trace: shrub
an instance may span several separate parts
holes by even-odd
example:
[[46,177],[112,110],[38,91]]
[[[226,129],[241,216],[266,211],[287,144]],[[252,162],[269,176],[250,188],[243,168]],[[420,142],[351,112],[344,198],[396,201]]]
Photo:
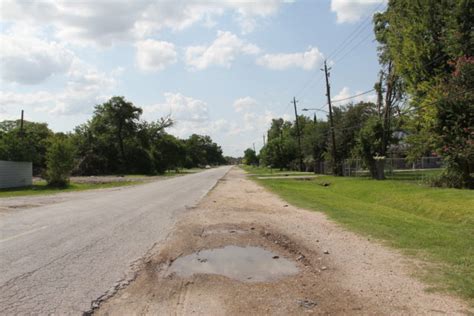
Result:
[[57,136],[52,138],[51,143],[46,152],[46,164],[47,168],[46,175],[46,179],[49,186],[63,187],[69,185],[69,178],[74,165],[74,147],[68,139],[64,137]]

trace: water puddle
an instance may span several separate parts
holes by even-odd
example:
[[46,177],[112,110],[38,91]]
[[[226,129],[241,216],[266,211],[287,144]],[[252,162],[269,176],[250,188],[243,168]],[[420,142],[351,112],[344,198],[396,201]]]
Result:
[[298,273],[298,268],[294,263],[271,252],[262,248],[256,247],[249,247],[227,246],[226,247],[201,251],[196,253],[181,257],[175,260],[168,270],[168,274],[175,273],[179,276],[186,277],[196,274],[216,274],[223,275],[236,280],[248,282],[258,282],[274,280],[286,276]]

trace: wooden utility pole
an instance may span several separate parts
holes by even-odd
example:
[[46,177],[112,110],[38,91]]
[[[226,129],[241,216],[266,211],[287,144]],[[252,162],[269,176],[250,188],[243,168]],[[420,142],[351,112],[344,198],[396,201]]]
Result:
[[299,125],[297,110],[296,104],[297,102],[295,97],[294,96],[293,100],[295,115],[295,121],[297,132],[298,141],[299,157],[299,170],[302,171],[303,171],[303,161],[301,145],[301,135]]
[[21,110],[20,128],[20,136],[23,136],[24,132],[24,110]]
[[335,134],[333,121],[332,108],[330,92],[329,75],[326,60],[324,62],[324,68],[326,83],[326,94],[328,102],[329,112],[330,127],[332,146],[332,155],[333,165],[332,167],[334,176],[335,175],[341,175],[338,163],[335,138]]

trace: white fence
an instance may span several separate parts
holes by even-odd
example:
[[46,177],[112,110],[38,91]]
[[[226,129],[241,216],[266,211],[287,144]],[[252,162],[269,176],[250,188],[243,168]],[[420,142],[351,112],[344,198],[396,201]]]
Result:
[[7,188],[27,186],[32,185],[32,162],[25,162],[3,161],[0,160],[0,188]]

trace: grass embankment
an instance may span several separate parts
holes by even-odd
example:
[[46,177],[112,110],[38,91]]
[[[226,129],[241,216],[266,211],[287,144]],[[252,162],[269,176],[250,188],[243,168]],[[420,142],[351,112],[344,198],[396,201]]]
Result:
[[133,185],[143,183],[142,181],[121,181],[105,183],[70,183],[67,187],[59,188],[51,187],[47,185],[46,181],[38,181],[31,186],[18,188],[0,189],[0,198],[8,197],[12,197],[34,195],[40,195],[53,194],[63,192],[81,191],[88,190],[97,189],[110,188]]
[[[325,213],[331,218],[355,231],[384,241],[391,246],[398,248],[409,254],[435,264],[423,273],[423,277],[432,284],[434,289],[446,289],[452,291],[474,303],[474,191],[464,190],[432,188],[418,183],[419,175],[408,172],[397,173],[392,180],[379,181],[363,178],[322,176],[310,181],[304,181],[292,179],[274,179],[256,180],[261,184],[278,194],[284,199],[296,206]],[[267,173],[268,169],[244,168],[251,173]],[[322,186],[323,182],[330,186]]]

